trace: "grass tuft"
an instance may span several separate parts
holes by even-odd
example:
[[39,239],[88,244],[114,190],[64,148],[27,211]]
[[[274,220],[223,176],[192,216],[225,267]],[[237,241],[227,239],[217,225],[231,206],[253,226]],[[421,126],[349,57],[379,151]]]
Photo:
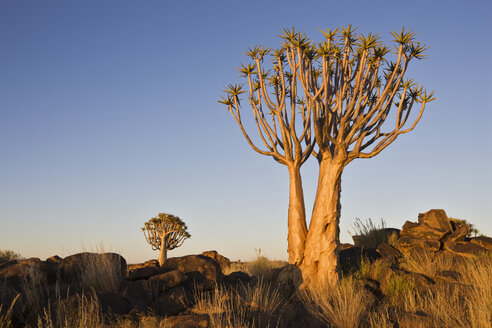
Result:
[[356,328],[361,327],[364,321],[364,317],[368,310],[372,302],[372,297],[364,290],[357,287],[354,280],[350,277],[341,280],[340,284],[336,287],[328,286],[319,286],[310,290],[301,291],[300,296],[303,302],[310,313],[323,321],[327,324],[337,328]]

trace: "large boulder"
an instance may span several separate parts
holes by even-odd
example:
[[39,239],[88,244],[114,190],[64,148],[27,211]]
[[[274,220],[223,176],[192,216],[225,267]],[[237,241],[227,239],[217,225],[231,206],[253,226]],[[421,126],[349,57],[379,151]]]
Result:
[[133,281],[143,279],[147,279],[152,276],[157,274],[160,272],[160,268],[159,264],[157,260],[151,260],[144,263],[134,264],[129,266],[127,270],[127,278]]
[[163,292],[174,287],[179,285],[186,281],[187,277],[184,273],[178,270],[172,270],[167,272],[155,275],[149,278],[149,282],[151,287],[155,288],[158,292]]
[[380,243],[382,244],[379,244],[376,250],[378,254],[380,254],[382,258],[387,259],[391,262],[396,260],[402,256],[401,252],[399,251],[395,248],[385,243]]
[[22,260],[12,260],[0,264],[0,281],[5,281],[8,286],[16,290],[20,290],[22,282],[35,276],[37,280],[44,282],[53,282],[56,280],[57,270],[57,266],[46,261],[42,261],[38,258],[29,258]]
[[60,269],[60,273],[62,280],[69,283],[74,282],[79,282],[82,274],[88,270],[92,270],[103,267],[114,267],[115,271],[119,277],[123,278],[126,274],[127,264],[125,259],[121,255],[114,253],[93,253],[85,252],[76,254],[63,258],[59,265]]
[[187,256],[170,258],[165,261],[164,268],[167,269],[176,269],[186,273],[194,271],[197,271],[206,277],[207,279],[218,282],[222,280],[223,274],[220,265],[214,260],[209,257],[201,255],[189,255]]
[[156,314],[162,316],[171,316],[176,315],[188,308],[191,304],[192,296],[189,291],[181,286],[177,286],[167,291],[160,297],[155,301],[154,306]]
[[443,231],[428,225],[424,223],[418,223],[406,221],[402,228],[400,235],[400,238],[406,237],[422,239],[431,239],[439,241],[439,240],[452,231]]
[[131,308],[130,302],[125,298],[122,295],[118,294],[103,292],[105,293],[97,293],[97,298],[101,307],[102,313],[108,313],[120,315],[128,314]]
[[443,209],[433,209],[425,213],[419,213],[418,218],[419,223],[424,224],[431,227],[444,232],[452,232],[453,230],[451,223]]
[[225,257],[214,250],[210,250],[212,251],[208,251],[202,252],[202,255],[209,257],[216,261],[220,266],[222,270],[223,271],[228,268],[230,267],[231,261],[226,257]]

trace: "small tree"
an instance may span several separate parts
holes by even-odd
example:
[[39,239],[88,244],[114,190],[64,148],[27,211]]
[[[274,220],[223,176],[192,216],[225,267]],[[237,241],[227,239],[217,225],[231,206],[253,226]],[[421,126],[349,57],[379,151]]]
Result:
[[153,250],[160,250],[159,261],[160,266],[163,266],[167,258],[167,251],[172,250],[182,245],[185,239],[192,237],[187,231],[187,225],[178,217],[170,214],[160,213],[157,216],[149,220],[142,229],[147,242],[151,245]]

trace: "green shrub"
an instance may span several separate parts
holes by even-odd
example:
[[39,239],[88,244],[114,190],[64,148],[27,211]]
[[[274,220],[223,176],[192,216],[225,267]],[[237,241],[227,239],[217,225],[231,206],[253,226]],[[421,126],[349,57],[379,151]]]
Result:
[[388,282],[387,291],[387,295],[390,301],[394,303],[398,302],[402,297],[404,295],[415,290],[416,286],[413,281],[404,276],[398,275],[392,275]]

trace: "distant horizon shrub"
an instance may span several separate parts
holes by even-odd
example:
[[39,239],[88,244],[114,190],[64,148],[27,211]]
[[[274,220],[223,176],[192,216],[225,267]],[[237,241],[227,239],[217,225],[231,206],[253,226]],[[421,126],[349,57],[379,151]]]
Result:
[[0,263],[1,263],[13,260],[17,260],[22,259],[22,256],[18,253],[15,252],[11,250],[0,250]]
[[467,225],[469,230],[469,231],[466,236],[467,237],[469,238],[473,236],[477,236],[480,232],[479,231],[475,226],[475,225],[469,222],[468,220],[464,219],[449,217],[449,220],[455,224],[456,228],[463,225]]

